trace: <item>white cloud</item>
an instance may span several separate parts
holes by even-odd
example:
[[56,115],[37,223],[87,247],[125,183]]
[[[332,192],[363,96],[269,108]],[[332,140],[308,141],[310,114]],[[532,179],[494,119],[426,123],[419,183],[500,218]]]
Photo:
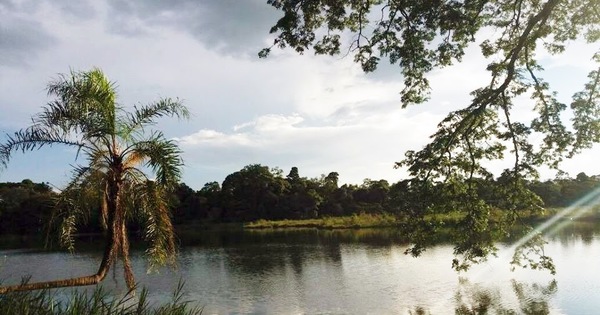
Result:
[[183,146],[210,145],[211,146],[226,146],[235,145],[246,146],[252,144],[250,139],[246,135],[242,134],[235,134],[227,135],[223,133],[212,130],[203,129],[195,133],[181,138],[173,138],[178,141]]
[[[266,115],[239,126],[231,133],[225,133],[213,130],[202,130],[179,139],[185,154],[185,160],[193,165],[219,165],[223,168],[234,166],[240,168],[248,164],[255,163],[281,167],[285,171],[293,166],[298,166],[303,176],[313,177],[333,171],[338,171],[343,182],[360,183],[365,178],[384,178],[394,182],[405,174],[393,168],[394,162],[402,159],[404,151],[410,149],[418,149],[422,143],[433,130],[440,117],[424,113],[410,117],[400,107],[390,112],[367,116],[365,120],[342,125],[330,124],[311,125],[299,114],[285,115]],[[205,179],[220,181],[225,178],[225,177]],[[238,169],[228,170],[222,169],[230,173]]]
[[277,131],[275,132],[288,131],[294,129],[297,124],[301,123],[304,119],[297,114],[292,116],[270,115],[262,116],[257,119],[254,124],[255,129],[260,132],[268,132]]

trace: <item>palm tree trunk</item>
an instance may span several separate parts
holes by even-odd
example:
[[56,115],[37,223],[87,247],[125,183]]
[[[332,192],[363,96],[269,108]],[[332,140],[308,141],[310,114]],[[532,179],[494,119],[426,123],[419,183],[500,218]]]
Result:
[[109,228],[107,235],[107,241],[100,266],[96,274],[80,277],[67,279],[33,283],[25,283],[18,285],[0,287],[0,294],[3,294],[11,292],[22,291],[46,289],[65,287],[95,285],[102,281],[106,276],[114,259],[115,253],[114,233]]

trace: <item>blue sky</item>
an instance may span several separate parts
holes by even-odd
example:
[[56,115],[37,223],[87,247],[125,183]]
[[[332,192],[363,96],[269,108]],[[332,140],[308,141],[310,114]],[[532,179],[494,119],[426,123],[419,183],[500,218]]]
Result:
[[[185,167],[183,181],[196,190],[209,181],[222,182],[227,175],[249,164],[256,163],[281,168],[286,174],[292,166],[298,166],[301,176],[314,177],[334,171],[339,172],[341,182],[360,183],[364,178],[385,179],[393,182],[406,177],[405,171],[393,169],[394,162],[401,160],[406,150],[421,148],[448,111],[468,104],[470,92],[490,79],[484,70],[486,63],[474,44],[461,64],[431,73],[432,96],[428,103],[402,109],[398,93],[402,88],[402,79],[396,66],[382,65],[377,72],[367,75],[349,58],[300,55],[287,51],[276,51],[267,59],[258,59],[257,52],[273,40],[267,32],[279,15],[264,0],[162,1],[135,2],[122,0],[80,1],[0,1],[0,137],[27,126],[30,120],[50,99],[46,96],[45,85],[59,73],[100,67],[118,86],[120,104],[126,108],[156,100],[161,97],[177,97],[183,99],[194,115],[189,121],[160,120],[156,126],[170,138],[176,138],[184,152]],[[25,154],[16,153],[6,170],[0,171],[0,181],[19,181],[25,178],[47,182],[59,188],[68,181],[72,164],[77,163],[74,151],[61,146]],[[546,70],[542,76],[553,85],[562,101],[568,104],[572,94],[581,87],[592,64],[593,48],[574,41],[562,57],[538,54]],[[564,164],[562,168],[574,175],[581,171],[591,174],[600,174],[600,165],[595,158],[600,152],[595,148]],[[521,99],[513,116],[526,122],[531,116],[531,100]],[[553,177],[552,172],[543,172],[544,177]]]

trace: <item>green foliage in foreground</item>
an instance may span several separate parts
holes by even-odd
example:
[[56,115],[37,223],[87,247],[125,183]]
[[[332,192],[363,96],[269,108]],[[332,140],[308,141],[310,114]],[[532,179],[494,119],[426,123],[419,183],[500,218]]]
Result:
[[[600,2],[587,0],[423,1],[373,0],[365,1],[272,1],[267,2],[282,14],[270,30],[274,36],[273,45],[260,51],[258,57],[267,57],[273,48],[290,48],[301,54],[313,50],[317,55],[352,56],[365,72],[375,71],[384,59],[398,66],[404,80],[404,89],[399,93],[402,106],[427,102],[430,95],[429,74],[462,61],[470,47],[479,45],[481,57],[487,59],[488,80],[470,93],[472,99],[461,108],[450,112],[438,125],[428,144],[419,150],[409,150],[395,166],[406,169],[410,178],[404,183],[416,203],[407,225],[412,245],[411,252],[416,255],[428,248],[429,238],[442,229],[426,220],[428,215],[458,211],[464,215],[458,226],[463,233],[453,241],[455,256],[460,256],[462,261],[453,265],[458,271],[497,253],[496,236],[508,236],[512,227],[519,224],[520,209],[541,209],[542,201],[528,183],[539,180],[538,169],[546,167],[558,170],[561,162],[600,142],[600,50],[587,56],[597,64],[588,69],[588,78],[580,91],[574,94],[569,104],[543,77],[544,54],[555,55],[563,53],[571,43],[586,43],[594,48],[600,40]],[[495,180],[494,161],[512,164]],[[497,206],[508,213],[500,222],[490,216]],[[533,109],[533,115],[520,115],[520,109]],[[535,185],[544,190],[558,188],[554,185]],[[495,188],[487,185],[495,181]]]
[[53,314],[113,314],[124,315],[135,314],[144,315],[148,314],[159,315],[178,314],[176,315],[202,314],[202,308],[190,305],[190,301],[183,300],[183,285],[181,282],[174,291],[171,301],[163,304],[156,305],[148,301],[148,291],[143,288],[138,297],[130,291],[121,297],[114,297],[100,286],[91,291],[72,291],[66,294],[66,298],[58,295],[64,291],[50,290],[27,291],[8,293],[0,296],[0,314],[40,315]]

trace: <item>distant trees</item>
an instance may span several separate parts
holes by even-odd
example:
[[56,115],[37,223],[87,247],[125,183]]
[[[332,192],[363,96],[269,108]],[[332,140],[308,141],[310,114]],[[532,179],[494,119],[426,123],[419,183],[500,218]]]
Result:
[[541,197],[547,207],[562,207],[570,205],[590,192],[600,184],[600,178],[597,176],[589,176],[582,172],[577,175],[575,179],[567,178],[560,178],[543,182],[538,181],[534,181],[530,183],[531,190]]
[[49,221],[54,206],[54,200],[57,195],[46,183],[33,183],[30,179],[26,179],[19,183],[0,183],[0,235],[11,234],[26,234],[41,233],[44,227],[44,223]]
[[356,189],[353,195],[353,199],[361,209],[366,212],[382,212],[387,211],[389,200],[390,184],[385,180],[377,180],[365,179],[362,185]]
[[[531,191],[536,192],[527,199],[536,200],[545,207],[565,207],[600,186],[600,177],[588,176],[584,173],[578,174],[576,178],[559,178],[543,182],[537,181],[521,181],[518,187],[510,177],[511,173],[504,173],[497,178],[476,178],[469,183],[457,181],[449,183],[417,182],[413,180],[404,180],[391,184],[384,180],[365,179],[361,185],[346,184],[339,186],[339,173],[331,172],[316,178],[301,177],[299,167],[292,167],[285,177],[280,169],[274,169],[258,164],[251,164],[227,176],[221,188],[217,182],[208,183],[192,197],[188,186],[185,194],[178,193],[185,198],[179,202],[174,212],[185,214],[185,219],[177,217],[176,222],[181,223],[199,221],[222,222],[234,222],[251,221],[259,219],[303,219],[330,216],[341,216],[362,213],[391,213],[408,218],[431,212],[443,200],[447,204],[452,203],[457,211],[468,206],[469,199],[465,197],[468,189],[476,190],[486,203],[497,209],[516,211],[526,210],[518,207],[515,201],[518,197]],[[196,200],[195,207],[189,209],[189,200]],[[515,198],[502,198],[508,193],[515,193]],[[453,210],[444,208],[447,213]]]
[[[415,183],[409,179],[390,184],[385,180],[365,179],[361,185],[345,184],[338,187],[339,174],[334,172],[315,178],[301,177],[298,167],[293,167],[285,178],[281,169],[255,164],[251,164],[227,176],[223,183],[223,189],[218,182],[209,182],[197,191],[183,183],[178,184],[168,197],[173,216],[173,224],[181,225],[209,222],[243,222],[261,219],[305,219],[329,216],[344,216],[362,213],[389,213],[408,218],[430,211],[439,201],[432,198],[454,198],[455,207],[461,207],[463,202],[452,195],[459,189],[466,187],[458,183],[451,184]],[[48,221],[57,193],[53,192],[47,184],[25,180],[20,183],[0,183],[0,234],[19,234],[36,233],[44,229],[43,223]],[[523,189],[531,190],[545,207],[563,207],[568,206],[600,186],[600,176],[589,176],[582,172],[574,178],[562,177],[552,180],[523,182]],[[473,186],[486,201],[497,209],[510,210],[514,205],[508,200],[501,197],[514,187],[513,182],[504,174],[498,178],[478,179]],[[99,232],[94,226],[101,218],[92,216],[77,230]]]
[[174,224],[180,224],[189,222],[201,216],[199,212],[202,208],[203,200],[192,188],[183,183],[179,183],[172,193],[170,204],[174,210],[172,214]]

